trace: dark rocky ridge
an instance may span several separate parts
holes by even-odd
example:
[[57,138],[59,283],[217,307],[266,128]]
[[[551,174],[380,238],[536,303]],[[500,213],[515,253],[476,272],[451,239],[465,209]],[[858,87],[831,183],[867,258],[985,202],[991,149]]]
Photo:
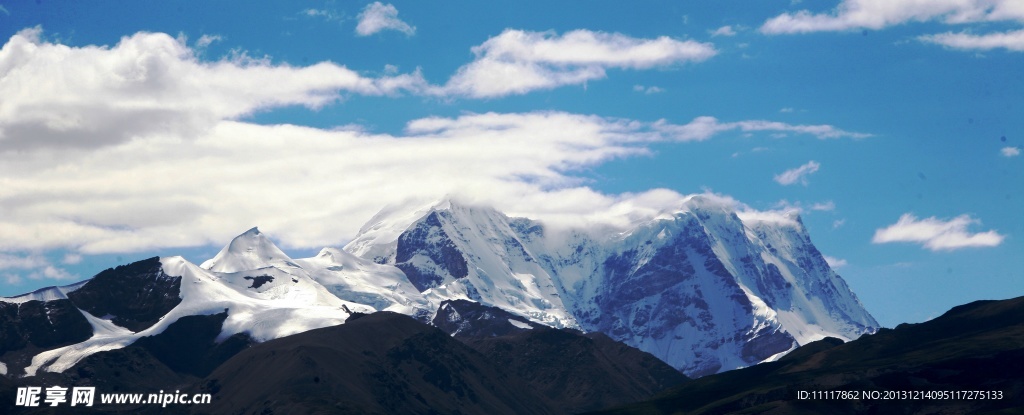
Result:
[[[532,322],[525,318],[496,307],[487,306],[467,300],[447,300],[442,302],[430,324],[457,338],[479,338],[501,336],[531,330],[523,327],[542,328],[547,326]],[[508,320],[514,320],[520,323],[518,327]]]
[[[665,393],[653,400],[599,413],[608,414],[721,414],[725,413],[798,414],[826,413],[839,414],[923,414],[1022,413],[1024,407],[1024,338],[1024,296],[1013,299],[998,301],[979,301],[956,307],[934,320],[916,324],[903,324],[847,343],[829,338],[803,346],[778,361],[701,378]],[[1003,399],[918,399],[798,400],[797,391],[998,391]]]
[[159,256],[102,271],[80,288],[68,294],[68,298],[79,308],[97,317],[113,316],[111,322],[136,332],[149,328],[168,312],[181,302],[180,293],[181,278],[168,276],[163,271]]
[[6,364],[9,374],[20,373],[29,365],[32,356],[42,351],[65,346],[86,340],[92,336],[92,327],[86,319],[67,298],[45,302],[33,300],[18,304],[0,302],[0,360]]

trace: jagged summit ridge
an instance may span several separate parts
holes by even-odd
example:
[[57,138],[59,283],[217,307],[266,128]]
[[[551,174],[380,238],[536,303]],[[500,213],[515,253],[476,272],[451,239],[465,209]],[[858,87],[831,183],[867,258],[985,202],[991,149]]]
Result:
[[[503,310],[535,324],[601,333],[652,354],[690,376],[700,376],[776,359],[795,347],[828,336],[850,340],[877,329],[877,323],[814,246],[798,215],[790,213],[739,211],[732,201],[697,195],[677,207],[617,229],[607,226],[550,227],[544,222],[526,218],[512,218],[491,207],[465,204],[450,198],[427,204],[413,204],[384,209],[343,249],[325,248],[312,258],[292,259],[255,227],[234,238],[213,258],[197,266],[180,257],[161,258],[162,275],[180,279],[181,292],[165,293],[182,301],[145,332],[150,334],[183,316],[226,313],[221,337],[243,333],[258,342],[344,322],[352,312],[394,311],[429,323],[446,301],[470,301]],[[62,371],[93,351],[123,347],[142,335],[120,326],[108,316],[87,316],[101,339],[41,353],[32,370]],[[61,300],[65,293],[88,286],[89,282],[1,301],[8,303]]]
[[771,360],[802,344],[828,336],[851,339],[875,330],[878,325],[811,242],[798,215],[794,213],[738,211],[731,201],[699,195],[688,198],[681,206],[621,230],[576,229],[553,231],[540,222],[523,218],[512,219],[491,208],[461,205],[451,201],[399,211],[383,212],[346,248],[365,259],[399,267],[433,305],[446,299],[467,299],[508,310],[547,325],[554,319],[588,331],[598,331],[653,354],[691,375],[701,375]]

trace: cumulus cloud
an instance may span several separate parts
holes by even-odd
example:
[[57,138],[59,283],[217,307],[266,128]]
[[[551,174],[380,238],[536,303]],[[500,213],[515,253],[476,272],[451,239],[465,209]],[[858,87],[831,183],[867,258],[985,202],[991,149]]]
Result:
[[347,68],[331,63],[322,63],[300,68],[248,58],[244,54],[216,62],[201,62],[183,42],[163,33],[140,33],[123,38],[113,47],[90,46],[73,47],[42,41],[39,27],[18,32],[0,50],[0,145],[7,151],[49,146],[70,148],[117,144],[138,136],[171,132],[194,135],[211,127],[219,120],[240,118],[266,108],[296,105],[317,108],[337,100],[342,93],[373,95],[395,94],[423,83],[418,74],[373,78],[366,78]]
[[949,24],[1000,21],[1013,21],[1024,22],[1024,4],[1018,0],[937,0],[931,1],[909,0],[843,0],[835,9],[828,13],[817,13],[807,10],[803,10],[793,13],[785,13],[769,19],[761,26],[760,31],[767,34],[785,34],[827,31],[841,31],[867,29],[879,29],[913,21],[919,22],[936,20]]
[[973,233],[968,231],[968,226],[980,224],[979,220],[972,218],[968,215],[961,215],[949,220],[942,220],[935,217],[920,219],[909,213],[901,216],[897,223],[877,230],[872,240],[876,244],[896,242],[905,242],[918,243],[931,251],[949,251],[972,247],[992,247],[1000,245],[1005,237],[993,230],[983,232]]
[[1000,152],[1002,156],[1010,158],[1011,157],[1015,157],[1020,155],[1021,151],[1020,147],[1008,147],[1001,148]]
[[471,49],[476,57],[474,61],[460,68],[444,87],[443,92],[452,95],[486,98],[518,94],[566,85],[575,85],[606,77],[606,69],[646,69],[706,60],[718,53],[711,44],[688,40],[682,41],[664,37],[653,39],[641,39],[619,34],[577,30],[558,35],[552,32],[532,32],[517,30],[508,30]]
[[397,8],[390,4],[384,4],[380,2],[375,2],[366,6],[358,16],[359,20],[356,29],[356,33],[361,36],[367,36],[372,35],[384,30],[393,30],[398,31],[410,36],[415,33],[416,28],[399,19]]
[[820,164],[812,160],[802,166],[788,170],[775,176],[774,180],[780,184],[786,186],[791,185],[798,182],[806,186],[808,184],[807,177],[808,176],[818,171],[820,167]]

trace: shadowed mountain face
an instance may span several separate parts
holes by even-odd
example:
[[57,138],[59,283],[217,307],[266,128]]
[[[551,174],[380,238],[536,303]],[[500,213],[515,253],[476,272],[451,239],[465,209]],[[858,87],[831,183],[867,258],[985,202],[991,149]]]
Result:
[[533,323],[500,309],[464,300],[443,302],[432,323],[486,356],[490,362],[523,380],[532,390],[553,402],[561,413],[576,413],[641,400],[667,388],[688,381],[687,377],[652,355],[611,339],[598,332],[586,335],[572,329],[556,329]]
[[33,300],[18,304],[10,303],[0,303],[0,360],[6,364],[8,373],[16,373],[29,365],[32,356],[40,351],[59,347],[83,341],[92,336],[92,328],[88,322],[69,300],[65,299],[47,301],[39,301]]
[[[958,414],[991,412],[1020,413],[1024,410],[1024,328],[1024,297],[1001,301],[979,301],[956,307],[934,320],[917,324],[905,324],[843,344],[839,339],[825,339],[800,348],[776,362],[706,377],[681,386],[647,402],[602,412],[606,414],[710,414],[733,413],[783,414],[796,413],[877,414]],[[940,392],[985,391],[988,397],[995,395],[1001,399],[981,399],[975,395],[961,399],[867,399],[845,400],[797,399],[799,391],[881,391],[901,391]]]
[[68,298],[81,309],[97,317],[109,316],[113,323],[137,332],[148,328],[181,302],[180,293],[181,278],[168,276],[163,271],[159,257],[148,259],[102,271],[80,288],[67,294]]
[[533,392],[525,382],[500,370],[484,356],[437,329],[400,314],[381,312],[351,320],[344,325],[314,330],[257,345],[235,356],[211,374],[202,384],[203,390],[214,393],[213,413],[255,413],[292,414],[324,413],[347,414],[447,414],[451,413],[480,414],[535,414],[558,413],[551,402]]

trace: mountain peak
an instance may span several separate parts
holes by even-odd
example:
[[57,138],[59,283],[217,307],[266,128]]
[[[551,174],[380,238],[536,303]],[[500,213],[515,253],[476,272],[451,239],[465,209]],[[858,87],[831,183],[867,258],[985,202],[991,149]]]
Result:
[[293,260],[275,245],[272,241],[259,231],[258,227],[254,227],[236,237],[213,258],[204,262],[201,267],[210,271],[228,273],[258,269],[284,263],[289,263]]

